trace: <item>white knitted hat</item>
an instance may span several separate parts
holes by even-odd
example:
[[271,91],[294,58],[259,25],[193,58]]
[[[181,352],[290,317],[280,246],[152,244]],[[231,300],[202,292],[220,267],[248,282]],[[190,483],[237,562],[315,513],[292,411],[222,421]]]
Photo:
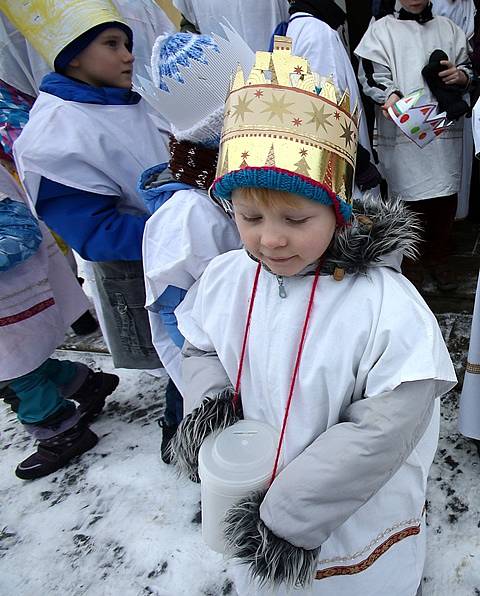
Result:
[[226,39],[215,34],[211,36],[182,33],[158,37],[152,51],[150,79],[139,76],[135,89],[145,100],[171,124],[172,133],[178,141],[185,140],[212,147],[218,145],[222,127],[225,101],[229,91],[232,75],[236,72],[238,65],[249,70],[253,65],[255,57],[253,52],[242,38],[231,28],[224,26]]

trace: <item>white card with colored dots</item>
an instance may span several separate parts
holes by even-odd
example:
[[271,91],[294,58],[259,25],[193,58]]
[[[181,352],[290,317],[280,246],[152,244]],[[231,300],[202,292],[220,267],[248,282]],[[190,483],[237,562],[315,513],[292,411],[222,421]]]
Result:
[[447,120],[446,112],[438,113],[438,105],[436,102],[428,101],[422,88],[405,96],[388,108],[388,112],[391,118],[407,137],[420,147],[424,147],[445,131],[453,122]]

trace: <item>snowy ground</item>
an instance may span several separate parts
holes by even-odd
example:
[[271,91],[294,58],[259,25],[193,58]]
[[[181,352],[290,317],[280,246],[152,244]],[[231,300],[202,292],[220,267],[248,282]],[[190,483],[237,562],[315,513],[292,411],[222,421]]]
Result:
[[[202,544],[200,532],[199,487],[186,481],[179,481],[169,467],[160,462],[158,455],[160,432],[156,422],[163,408],[165,380],[153,378],[142,372],[120,370],[121,384],[110,400],[104,414],[92,426],[101,439],[96,447],[70,466],[46,478],[29,483],[18,480],[13,473],[15,466],[32,448],[32,443],[9,410],[0,402],[0,430],[2,438],[0,468],[0,596],[183,596],[218,596],[235,593],[226,562]],[[456,432],[457,390],[444,399],[440,445],[430,479],[428,499],[429,544],[423,596],[480,596],[480,460],[473,446]],[[468,339],[470,316],[446,315],[440,320],[458,371],[464,362]],[[60,351],[58,357],[75,359],[108,372],[113,368],[107,355]]]

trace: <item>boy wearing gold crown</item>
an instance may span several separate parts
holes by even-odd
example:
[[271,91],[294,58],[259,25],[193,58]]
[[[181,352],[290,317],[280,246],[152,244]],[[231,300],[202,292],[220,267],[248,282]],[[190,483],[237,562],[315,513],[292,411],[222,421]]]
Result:
[[239,564],[234,569],[237,590],[240,595],[269,594],[414,596],[421,582],[425,553],[425,494],[427,475],[438,443],[439,398],[455,384],[455,374],[435,318],[411,284],[396,269],[395,250],[412,255],[416,232],[412,217],[400,204],[390,207],[376,203],[355,204],[353,216],[350,198],[357,137],[357,113],[351,112],[347,94],[339,99],[328,82],[321,89],[306,60],[290,54],[291,40],[276,37],[273,54],[258,52],[255,66],[245,82],[243,71],[237,71],[226,105],[217,174],[211,192],[232,205],[245,250],[232,251],[211,261],[194,292],[190,291],[176,312],[180,330],[186,339],[184,368],[187,415],[179,427],[173,446],[175,461],[191,476],[196,476],[199,446],[208,434],[242,417],[264,421],[282,432],[278,452],[284,458],[266,493],[250,495],[227,513],[225,534],[230,554]]
[[145,168],[167,159],[166,137],[153,126],[139,95],[131,91],[133,61],[131,30],[109,0],[71,0],[60,2],[33,1],[26,3],[13,3],[1,0],[0,8],[55,71],[45,76],[28,122],[14,147],[15,161],[23,183],[41,218],[87,261],[92,261],[99,293],[99,302],[96,306],[116,367],[155,369],[161,365],[152,345],[147,315],[143,308],[144,299],[141,242],[148,214],[136,190],[136,179]]

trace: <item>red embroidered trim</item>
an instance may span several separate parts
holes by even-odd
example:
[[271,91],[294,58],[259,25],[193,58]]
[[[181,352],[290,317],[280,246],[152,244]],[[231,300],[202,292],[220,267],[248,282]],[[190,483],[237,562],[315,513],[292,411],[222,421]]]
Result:
[[41,312],[54,305],[55,301],[52,297],[46,300],[35,305],[28,309],[17,314],[5,317],[0,319],[0,327],[9,325],[14,324],[27,319]]
[[378,558],[384,554],[394,545],[400,541],[410,536],[420,534],[420,526],[413,526],[405,529],[394,534],[388,539],[380,545],[365,559],[358,564],[346,566],[336,566],[317,571],[314,579],[319,580],[334,576],[343,575],[351,575],[359,573],[365,570],[376,562]]

